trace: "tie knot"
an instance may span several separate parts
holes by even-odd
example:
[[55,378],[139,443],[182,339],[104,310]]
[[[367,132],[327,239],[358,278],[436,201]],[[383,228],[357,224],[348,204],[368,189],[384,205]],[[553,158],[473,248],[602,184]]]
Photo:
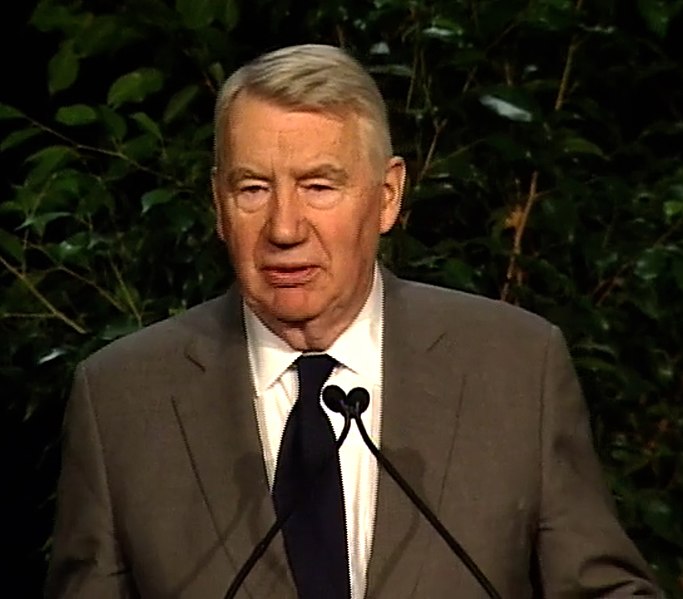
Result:
[[329,377],[337,362],[334,358],[326,354],[316,354],[312,355],[303,355],[298,358],[296,362],[299,380],[299,397],[304,401],[311,401],[318,402],[323,385]]

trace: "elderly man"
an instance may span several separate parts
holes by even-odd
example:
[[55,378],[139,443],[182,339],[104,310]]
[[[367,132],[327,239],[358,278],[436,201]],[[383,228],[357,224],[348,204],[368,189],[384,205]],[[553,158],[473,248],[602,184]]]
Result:
[[370,76],[340,49],[305,44],[272,52],[239,69],[226,82],[217,101],[213,188],[218,234],[228,247],[238,282],[226,295],[111,344],[79,365],[66,417],[63,466],[58,495],[58,513],[47,593],[51,597],[219,598],[277,515],[285,520],[284,529],[242,585],[240,596],[257,598],[484,597],[482,588],[375,462],[354,428],[336,456],[334,444],[344,420],[319,402],[323,385],[368,389],[371,407],[361,416],[372,437],[455,536],[503,598],[659,596],[643,561],[616,521],[592,446],[585,406],[560,332],[538,317],[503,303],[399,280],[376,264],[379,235],[390,230],[399,212],[405,176],[404,162],[392,154],[384,103]]

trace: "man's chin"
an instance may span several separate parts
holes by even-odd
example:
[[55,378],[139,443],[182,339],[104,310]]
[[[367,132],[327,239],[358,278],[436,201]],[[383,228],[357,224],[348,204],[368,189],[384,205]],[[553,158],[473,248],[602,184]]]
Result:
[[317,311],[306,308],[295,306],[278,306],[269,311],[269,314],[281,322],[294,326],[299,325],[303,325],[315,319],[319,314]]
[[320,309],[311,301],[310,294],[301,288],[279,288],[275,293],[270,303],[260,305],[262,313],[283,323],[294,325],[303,324],[316,318],[320,313]]

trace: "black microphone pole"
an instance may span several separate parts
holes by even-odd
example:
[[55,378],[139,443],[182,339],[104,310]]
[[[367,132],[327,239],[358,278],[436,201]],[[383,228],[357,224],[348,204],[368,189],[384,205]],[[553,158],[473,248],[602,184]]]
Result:
[[[315,486],[315,482],[306,489],[302,489],[296,500],[291,503],[288,510],[276,519],[274,523],[254,548],[249,556],[235,576],[225,595],[225,599],[234,599],[241,586],[253,568],[266,551],[273,539],[282,528],[301,502],[312,492]],[[344,425],[336,444],[336,450],[331,459],[336,457],[349,432],[351,424],[351,416],[341,407],[346,396],[337,386],[330,386],[325,388],[323,394],[326,405],[335,411],[344,414]],[[320,469],[321,473],[327,464],[323,464]],[[341,391],[341,396],[336,390]]]
[[[348,416],[355,421],[362,438],[366,445],[378,462],[397,484],[467,568],[491,599],[502,599],[492,584],[461,545],[455,539],[432,511],[405,480],[389,460],[376,446],[369,436],[361,419],[361,415],[367,408],[369,404],[369,392],[363,388],[355,388],[350,391],[346,400],[341,402],[343,412],[348,412]],[[334,390],[335,395],[339,394]],[[328,407],[333,408],[328,403]]]

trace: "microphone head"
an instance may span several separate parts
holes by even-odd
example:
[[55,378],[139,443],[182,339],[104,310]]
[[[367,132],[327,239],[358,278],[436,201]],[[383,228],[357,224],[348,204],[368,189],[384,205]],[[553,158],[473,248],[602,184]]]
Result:
[[348,396],[348,403],[356,416],[359,416],[368,408],[370,400],[369,392],[365,388],[358,387],[351,390]]
[[325,404],[331,411],[338,413],[345,414],[346,410],[346,395],[342,389],[335,385],[329,385],[323,390],[322,397]]

